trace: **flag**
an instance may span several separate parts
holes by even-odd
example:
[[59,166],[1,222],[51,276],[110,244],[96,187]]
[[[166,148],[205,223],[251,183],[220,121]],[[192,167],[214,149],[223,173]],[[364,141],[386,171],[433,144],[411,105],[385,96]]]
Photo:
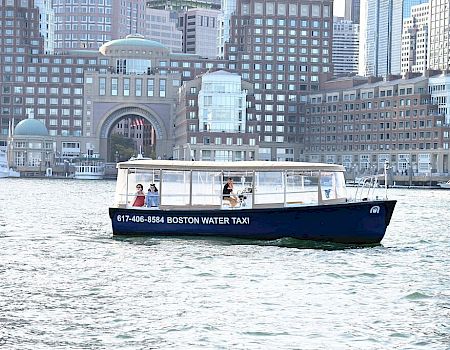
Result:
[[139,126],[143,126],[144,124],[144,120],[141,118],[136,118],[131,122],[130,127],[132,127],[133,128]]

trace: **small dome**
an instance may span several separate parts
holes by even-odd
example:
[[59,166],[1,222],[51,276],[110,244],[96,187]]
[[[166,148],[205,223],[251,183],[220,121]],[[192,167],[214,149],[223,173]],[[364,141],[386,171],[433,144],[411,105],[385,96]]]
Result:
[[46,127],[43,123],[38,120],[34,119],[27,119],[20,121],[16,126],[14,130],[14,135],[23,136],[48,136],[48,131]]
[[105,54],[106,49],[111,48],[121,48],[126,49],[139,47],[145,49],[161,49],[168,50],[166,46],[157,41],[146,39],[141,35],[137,34],[128,35],[123,39],[118,39],[107,42],[99,48],[100,53]]

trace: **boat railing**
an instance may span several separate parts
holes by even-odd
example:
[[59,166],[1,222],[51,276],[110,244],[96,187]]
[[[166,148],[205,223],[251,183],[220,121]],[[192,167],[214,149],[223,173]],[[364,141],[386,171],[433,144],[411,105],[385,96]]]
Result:
[[360,179],[357,184],[356,191],[351,201],[364,201],[376,199],[380,199],[381,196],[378,193],[381,187],[379,179],[384,178],[384,174],[373,175],[365,176]]

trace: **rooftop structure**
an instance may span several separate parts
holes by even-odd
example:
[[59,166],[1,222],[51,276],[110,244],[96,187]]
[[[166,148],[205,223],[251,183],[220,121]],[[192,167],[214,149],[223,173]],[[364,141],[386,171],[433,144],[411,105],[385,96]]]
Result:
[[49,133],[46,127],[43,123],[38,120],[32,119],[26,119],[21,121],[16,125],[16,126],[14,130],[14,135],[21,136],[47,136],[50,134]]

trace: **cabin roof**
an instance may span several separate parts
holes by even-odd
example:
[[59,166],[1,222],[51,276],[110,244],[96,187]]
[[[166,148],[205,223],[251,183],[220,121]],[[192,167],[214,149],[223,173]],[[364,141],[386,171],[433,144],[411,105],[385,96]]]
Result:
[[226,171],[272,171],[276,170],[280,171],[285,170],[310,171],[316,171],[320,170],[325,171],[345,171],[345,169],[342,165],[321,163],[295,162],[269,161],[249,161],[227,162],[199,161],[158,160],[147,160],[138,159],[117,163],[117,169],[149,169],[179,170]]

